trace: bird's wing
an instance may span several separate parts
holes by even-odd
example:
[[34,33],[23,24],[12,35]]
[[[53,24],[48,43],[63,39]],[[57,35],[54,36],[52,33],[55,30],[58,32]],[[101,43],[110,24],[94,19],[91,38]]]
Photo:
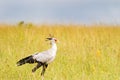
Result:
[[45,52],[41,52],[33,55],[33,59],[37,60],[39,62],[45,63],[52,59],[52,57],[49,53],[51,52],[48,51],[43,51]]

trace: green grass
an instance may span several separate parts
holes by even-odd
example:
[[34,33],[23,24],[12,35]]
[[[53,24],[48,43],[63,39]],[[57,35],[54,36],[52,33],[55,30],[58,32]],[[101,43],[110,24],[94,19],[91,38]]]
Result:
[[49,33],[54,34],[54,35],[59,41],[59,43],[57,43],[58,49],[57,55],[55,61],[49,65],[45,74],[45,80],[120,80],[120,28],[119,26],[115,27],[105,27],[101,25],[97,25],[102,27],[93,26],[91,27],[82,27],[84,26],[78,27],[79,26],[74,27],[74,25],[69,25],[69,27],[66,25],[45,25],[41,27],[19,27],[17,26],[13,27],[1,26],[0,29],[0,80],[40,80],[41,76],[40,77],[41,69],[42,68],[39,69],[33,74],[31,70],[37,64],[31,64],[33,65],[28,64],[18,67],[16,66],[16,62],[20,59],[36,52],[39,52],[47,49],[50,47],[48,42],[45,41],[45,38],[48,37]]

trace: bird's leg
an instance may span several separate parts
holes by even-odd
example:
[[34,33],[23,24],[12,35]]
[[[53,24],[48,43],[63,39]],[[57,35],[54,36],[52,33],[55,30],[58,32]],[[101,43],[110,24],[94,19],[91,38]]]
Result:
[[48,66],[48,64],[44,64],[43,67],[41,74],[42,75],[44,75],[45,71]]
[[41,78],[42,76],[42,80],[44,80],[44,76],[42,74]]
[[42,80],[44,80],[44,75],[45,71],[48,66],[48,64],[44,64],[43,67],[41,74],[42,78]]
[[32,70],[32,72],[35,72],[38,68],[42,66],[41,62],[40,64],[39,62]]

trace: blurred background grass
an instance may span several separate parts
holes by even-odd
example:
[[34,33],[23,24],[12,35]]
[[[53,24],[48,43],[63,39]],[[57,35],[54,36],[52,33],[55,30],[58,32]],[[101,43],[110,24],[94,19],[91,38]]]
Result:
[[40,25],[36,26],[32,25],[23,26],[19,25],[0,25],[0,76],[0,80],[40,80],[40,75],[41,69],[37,70],[34,74],[31,71],[32,69],[36,64],[31,65],[27,64],[17,68],[16,63],[17,61],[22,58],[32,54],[36,52],[39,52],[47,49],[50,48],[49,42],[46,42],[45,39],[49,34],[53,34],[59,41],[59,43],[57,43],[58,49],[57,55],[55,61],[51,64],[49,66],[45,74],[45,80],[120,80],[120,28],[119,26],[105,25],[93,25],[88,27],[85,25]]

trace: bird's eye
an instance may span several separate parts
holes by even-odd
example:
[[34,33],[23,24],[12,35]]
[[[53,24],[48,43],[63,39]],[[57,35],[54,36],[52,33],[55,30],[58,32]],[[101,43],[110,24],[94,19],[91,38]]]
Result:
[[53,39],[55,40],[56,43],[57,41],[57,39]]

